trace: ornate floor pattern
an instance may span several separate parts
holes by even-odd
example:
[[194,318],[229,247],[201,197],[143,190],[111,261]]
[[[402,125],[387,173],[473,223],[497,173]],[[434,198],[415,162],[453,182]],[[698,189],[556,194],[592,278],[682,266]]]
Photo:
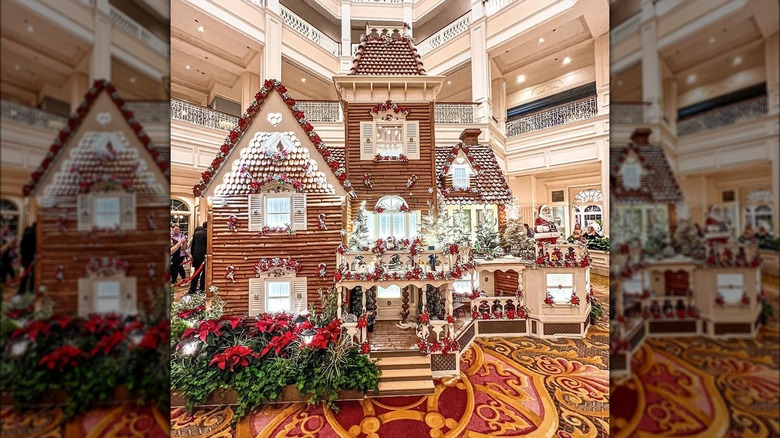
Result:
[[97,407],[66,422],[62,423],[63,413],[59,408],[43,408],[20,413],[15,411],[10,407],[0,407],[0,436],[10,438],[43,437],[47,438],[70,437],[102,438],[117,437],[136,437],[161,438],[169,436],[168,424],[163,412],[155,408],[124,404],[110,407]]
[[195,410],[191,415],[178,407],[171,412],[171,437],[178,437],[338,437],[383,438],[518,436],[559,437],[607,437],[609,428],[608,333],[606,322],[602,322],[591,328],[585,340],[561,339],[542,340],[530,338],[479,338],[461,359],[461,379],[437,381],[436,392],[431,396],[381,398],[339,403],[339,411],[335,412],[323,405],[287,404],[268,406],[256,411],[236,424],[231,423],[233,411],[228,407],[214,407]]

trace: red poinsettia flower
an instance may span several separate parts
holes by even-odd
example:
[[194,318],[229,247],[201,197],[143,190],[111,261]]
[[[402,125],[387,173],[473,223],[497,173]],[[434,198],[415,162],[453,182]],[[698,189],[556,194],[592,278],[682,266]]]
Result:
[[236,316],[224,315],[220,318],[220,321],[227,321],[231,328],[231,329],[235,330],[243,321],[244,320],[240,316]]
[[455,322],[455,319],[453,315],[447,315],[446,318],[447,323],[452,324]]
[[43,365],[52,370],[56,369],[62,372],[66,367],[79,365],[78,364],[79,359],[85,358],[85,352],[76,346],[68,345],[64,345],[43,356],[38,365]]
[[361,345],[361,353],[365,354],[369,354],[371,348],[369,343],[366,339]]
[[741,298],[741,303],[744,305],[748,305],[750,304],[750,300],[749,296],[745,293],[744,292]]
[[25,327],[17,329],[11,334],[11,338],[15,338],[19,336],[26,335],[28,339],[34,342],[40,334],[42,334],[47,337],[50,333],[51,326],[46,321],[38,320],[29,321]]
[[224,370],[228,367],[231,372],[234,372],[236,366],[249,366],[249,358],[259,358],[258,354],[249,347],[240,345],[239,345],[226,348],[224,352],[215,354],[209,364],[210,366],[216,364],[219,369]]
[[200,305],[196,307],[195,308],[183,310],[177,313],[177,317],[181,319],[187,319],[192,317],[195,316],[201,312],[205,311],[206,309],[205,305]]
[[102,351],[104,355],[108,356],[114,348],[122,342],[125,338],[125,334],[121,331],[116,331],[109,335],[104,335],[98,342],[92,350],[89,355],[91,357]]
[[206,342],[209,334],[219,337],[222,333],[222,325],[218,321],[212,320],[208,320],[200,323],[199,328],[192,328],[185,330],[182,335],[182,339],[186,339],[191,336],[196,335],[201,341]]
[[366,315],[363,315],[358,318],[356,328],[360,329],[368,326],[368,321]]
[[287,327],[288,321],[283,319],[275,318],[267,314],[264,314],[255,322],[254,327],[261,333],[273,333],[278,332],[282,330]]
[[278,335],[272,338],[271,340],[261,352],[261,356],[265,356],[269,351],[273,350],[277,356],[281,354],[281,351],[289,345],[297,337],[292,331],[288,331],[280,335]]

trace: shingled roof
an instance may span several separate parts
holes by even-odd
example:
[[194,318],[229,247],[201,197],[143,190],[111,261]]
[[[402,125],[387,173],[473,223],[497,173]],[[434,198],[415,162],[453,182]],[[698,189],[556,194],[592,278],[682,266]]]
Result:
[[[677,203],[683,200],[683,195],[661,146],[648,144],[647,140],[650,133],[650,129],[637,129],[632,136],[632,141],[626,146],[610,147],[611,198],[618,204],[664,204]],[[628,189],[623,186],[623,178],[621,170],[624,162],[632,153],[636,155],[644,170],[640,178],[640,189]]]
[[[441,193],[445,204],[452,205],[497,204],[507,204],[511,202],[512,194],[503,172],[498,163],[490,145],[470,145],[460,142],[455,147],[449,146],[437,145],[435,151],[437,182],[437,186]],[[453,158],[458,155],[459,151],[463,151],[469,159],[470,164],[477,174],[471,177],[470,186],[471,191],[455,191],[449,190],[445,187],[446,175]]]
[[425,75],[425,71],[419,54],[414,46],[412,39],[401,35],[397,30],[380,34],[377,30],[367,27],[367,32],[362,38],[354,58],[349,75],[370,75],[374,76],[389,75],[400,75],[404,76],[417,75]]

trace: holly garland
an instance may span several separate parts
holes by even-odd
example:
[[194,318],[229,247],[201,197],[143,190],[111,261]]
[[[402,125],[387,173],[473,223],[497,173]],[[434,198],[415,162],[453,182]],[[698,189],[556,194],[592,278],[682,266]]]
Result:
[[394,272],[390,273],[386,272],[380,267],[376,266],[373,272],[359,273],[350,271],[348,267],[342,266],[335,272],[333,277],[335,282],[350,281],[386,281],[390,280],[397,281],[403,280],[414,281],[439,281],[455,279],[460,279],[466,271],[472,270],[477,266],[473,260],[468,262],[455,265],[449,272],[439,271],[430,271],[425,273],[419,265],[405,272]]
[[292,236],[292,227],[288,224],[286,225],[273,227],[267,226],[263,226],[262,228],[255,237],[260,237],[271,234],[286,234]]
[[125,101],[118,95],[115,87],[106,80],[96,80],[86,94],[82,102],[68,120],[66,125],[58,134],[38,168],[31,174],[30,179],[22,190],[24,196],[29,196],[51,166],[55,159],[61,152],[62,148],[71,138],[83,121],[92,105],[103,90],[107,91],[109,95],[148,152],[153,158],[156,164],[166,178],[170,178],[170,164],[154,146],[150,137],[144,131],[142,126],[136,119],[127,106]]
[[398,105],[394,102],[389,99],[382,103],[377,104],[372,108],[371,113],[374,114],[378,114],[382,112],[388,112],[392,111],[396,114],[401,114],[408,115],[410,111],[406,108]]
[[373,160],[375,162],[408,162],[408,157],[403,154],[397,156],[376,154]]
[[193,188],[193,194],[197,197],[201,196],[208,185],[221,167],[247,130],[250,123],[258,113],[260,107],[269,94],[273,90],[279,93],[295,118],[342,185],[353,198],[356,196],[346,172],[345,166],[333,157],[330,149],[316,132],[311,124],[306,118],[304,112],[296,105],[296,101],[289,94],[286,88],[280,81],[270,79],[264,81],[263,86],[255,96],[255,100],[249,106],[234,128],[229,132],[216,157],[208,168],[202,173],[198,183]]
[[84,271],[85,275],[90,275],[98,273],[111,273],[120,271],[126,274],[130,268],[129,262],[123,259],[116,257],[93,257],[85,264]]
[[289,258],[274,258],[268,259],[262,258],[254,265],[253,269],[259,274],[279,268],[295,273],[299,272],[301,268],[300,262]]
[[470,148],[461,141],[455,146],[451,149],[450,153],[446,159],[442,168],[442,174],[446,175],[449,171],[452,164],[455,160],[457,156],[459,151],[463,151],[473,170],[478,174],[482,174],[482,169],[480,165],[476,162],[475,158],[472,154]]

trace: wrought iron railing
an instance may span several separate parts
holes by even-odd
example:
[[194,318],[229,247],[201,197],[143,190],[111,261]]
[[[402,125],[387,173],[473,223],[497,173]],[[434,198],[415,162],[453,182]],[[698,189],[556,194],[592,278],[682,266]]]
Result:
[[468,31],[471,18],[470,12],[466,13],[451,23],[416,45],[418,53],[424,55],[441,46],[447,42]]
[[767,95],[737,103],[732,105],[726,106],[679,121],[677,127],[677,133],[678,137],[682,137],[737,124],[747,120],[753,120],[762,118],[768,114],[768,106]]
[[506,123],[506,133],[507,137],[516,136],[565,124],[576,121],[590,118],[596,116],[598,112],[596,95],[590,97],[558,106],[542,111]]
[[478,105],[477,103],[435,103],[434,110],[435,123],[448,124],[477,123],[476,117]]
[[614,28],[610,32],[610,43],[614,45],[631,35],[639,29],[641,21],[640,13],[637,13]]
[[166,58],[170,56],[170,45],[155,35],[151,33],[141,25],[126,15],[115,7],[111,7],[110,12],[110,17],[113,25],[144,43],[148,46],[156,51]]
[[284,24],[297,32],[335,56],[339,56],[339,43],[327,36],[312,25],[285,7],[281,6],[281,14]]
[[510,4],[519,0],[490,0],[485,4],[486,13],[487,17],[493,15],[501,10]]
[[167,101],[128,101],[126,104],[129,110],[133,112],[135,118],[140,124],[149,123],[169,123],[171,116],[171,112]]
[[58,131],[66,125],[67,121],[67,117],[45,111],[35,108],[20,104],[16,102],[5,100],[0,100],[0,115],[3,120],[52,131]]
[[615,102],[610,104],[610,123],[618,125],[637,125],[647,123],[646,118],[646,111],[649,106],[649,103],[643,102]]
[[304,112],[306,119],[311,122],[343,122],[343,115],[339,101],[300,101],[300,100],[295,102],[299,109]]
[[208,108],[195,105],[185,101],[171,99],[170,108],[170,116],[171,120],[179,120],[197,125],[219,130],[227,131],[233,128],[238,122],[238,117]]

